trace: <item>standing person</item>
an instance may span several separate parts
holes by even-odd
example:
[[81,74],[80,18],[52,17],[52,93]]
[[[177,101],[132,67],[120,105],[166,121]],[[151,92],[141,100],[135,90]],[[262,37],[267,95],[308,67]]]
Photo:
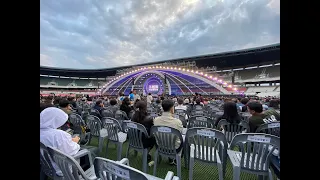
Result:
[[178,109],[186,110],[185,111],[187,110],[187,106],[183,105],[184,102],[183,99],[180,98],[176,101],[178,102],[178,106],[175,107],[176,111]]
[[147,100],[147,102],[150,106],[153,101],[153,98],[151,94],[152,93],[148,93]]
[[136,90],[133,90],[134,98],[133,97],[134,100],[132,101],[136,102],[137,98],[139,100],[141,100],[141,98],[139,94],[137,94]]
[[130,91],[129,96],[128,97],[131,102],[135,101],[134,100],[134,96],[133,91]]
[[120,110],[124,111],[127,115],[127,117],[131,118],[129,117],[131,116],[129,116],[132,109],[130,106],[130,101],[128,97],[124,98],[121,105],[120,106]]
[[[162,116],[156,117],[154,120],[154,125],[157,126],[166,126],[174,128],[178,130],[182,133],[183,126],[181,120],[178,119],[173,117],[174,111],[174,103],[172,100],[168,99],[162,101],[162,106],[164,113],[163,111]],[[175,143],[175,147],[177,150],[177,152],[181,152],[180,151],[183,146],[183,142],[180,142],[180,139],[177,139]],[[175,163],[173,159],[169,159],[169,163],[172,165],[176,164]]]
[[118,98],[117,98],[119,106],[120,105],[121,105],[123,100],[125,97],[124,98],[124,93],[122,92],[120,92]]

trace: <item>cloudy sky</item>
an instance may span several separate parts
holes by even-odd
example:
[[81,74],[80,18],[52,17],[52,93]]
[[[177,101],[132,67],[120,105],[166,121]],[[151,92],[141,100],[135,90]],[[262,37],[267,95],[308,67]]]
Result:
[[280,0],[40,0],[40,65],[44,66],[87,69],[98,68],[107,68],[151,62],[198,55],[210,54],[271,44],[280,42]]

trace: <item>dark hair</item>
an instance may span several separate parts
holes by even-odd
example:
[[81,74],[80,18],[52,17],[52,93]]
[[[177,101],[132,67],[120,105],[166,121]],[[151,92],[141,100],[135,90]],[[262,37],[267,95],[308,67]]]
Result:
[[179,105],[183,104],[184,100],[183,102],[183,99],[179,98],[178,100],[178,104],[181,104]]
[[71,96],[66,99],[69,101],[73,101],[74,99],[74,97],[71,97]]
[[174,105],[174,104],[173,100],[167,99],[165,100],[163,100],[162,103],[162,107],[164,112],[169,112],[170,110]]
[[122,102],[123,105],[130,105],[130,99],[127,97],[125,97]]
[[197,98],[195,101],[197,105],[200,105],[201,100],[199,99],[201,98]]
[[45,109],[49,107],[54,107],[54,105],[45,103],[40,103],[40,113]]
[[55,97],[53,103],[55,105],[59,104],[59,103],[62,99],[59,97]]
[[117,100],[113,99],[110,100],[110,105],[116,105],[117,104]]
[[96,105],[100,105],[102,102],[102,100],[98,100],[97,102],[96,100]]
[[131,120],[135,122],[141,123],[140,122],[144,121],[145,117],[146,119],[147,113],[147,106],[146,102],[142,101],[138,101],[137,103],[136,101],[135,107],[136,109],[134,114]]
[[161,102],[158,98],[156,101],[157,104],[160,104]]
[[271,107],[275,109],[279,109],[279,101],[276,99],[272,99],[269,103],[269,107]]
[[231,101],[229,102],[224,103],[224,107],[223,105],[224,110],[224,114],[222,115],[222,119],[226,119],[229,123],[236,124],[240,123],[241,119],[241,118],[238,113],[236,103],[235,103]]
[[247,98],[242,98],[240,102],[245,105],[249,102],[249,99]]
[[162,96],[159,98],[163,101],[165,98]]
[[59,105],[61,108],[65,108],[71,104],[70,101],[69,101],[66,99],[61,99],[59,103]]
[[253,110],[258,113],[262,113],[263,109],[262,104],[260,102],[256,101],[251,101],[253,102],[249,102],[247,105],[247,107],[251,110]]
[[148,93],[148,95],[151,95],[151,93]]

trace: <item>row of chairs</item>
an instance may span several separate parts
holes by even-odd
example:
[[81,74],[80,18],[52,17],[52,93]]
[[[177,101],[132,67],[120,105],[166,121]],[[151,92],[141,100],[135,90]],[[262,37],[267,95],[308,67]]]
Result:
[[[117,147],[118,155],[117,159],[119,160],[121,159],[122,145],[125,141],[127,136],[128,135],[124,133],[127,132],[129,137],[132,137],[131,139],[129,138],[129,144],[126,156],[127,158],[130,148],[134,149],[134,150],[142,152],[143,156],[143,171],[146,172],[147,170],[147,149],[143,149],[142,134],[146,137],[150,137],[149,136],[144,126],[140,124],[133,122],[127,121],[123,122],[123,126],[116,120],[112,118],[107,118],[104,122],[104,129],[108,132],[107,139],[111,142],[116,143]],[[155,165],[157,160],[157,155],[159,147],[165,146],[165,153],[163,151],[161,155],[168,157],[177,159],[178,176],[181,177],[181,151],[174,154],[175,148],[171,147],[167,150],[168,146],[173,146],[174,139],[180,138],[180,142],[183,142],[182,135],[178,130],[172,128],[166,127],[162,127],[161,130],[165,129],[169,132],[176,136],[168,139],[164,139],[160,140],[156,138],[158,146],[155,156]],[[225,134],[222,133],[227,142],[230,142],[232,138],[235,134],[226,137]],[[102,145],[103,139],[99,136],[99,150]],[[156,131],[154,126],[151,131],[151,134],[154,135]],[[121,140],[119,133],[125,134],[125,135]],[[154,175],[156,175],[156,164],[154,168]],[[188,162],[188,159],[185,159],[185,162]],[[188,133],[189,129],[186,131],[188,135]],[[161,145],[161,142],[165,143]],[[206,129],[211,129],[210,127]],[[215,130],[219,132],[221,131]],[[189,156],[185,156],[186,158]],[[275,127],[277,126],[272,126]],[[108,147],[108,142],[107,145]]]
[[[161,180],[160,178],[144,173],[134,168],[130,167],[129,160],[125,158],[119,161],[114,161],[100,157],[96,157],[92,163],[91,155],[89,151],[85,149],[80,151],[74,156],[70,156],[58,150],[53,148],[47,147],[40,142],[40,180],[44,180],[46,175],[54,180],[77,180],[81,179],[88,180],[121,180],[119,179],[128,180],[130,179],[135,180]],[[88,155],[89,161],[89,167],[85,172],[82,168],[78,162],[80,158]],[[168,171],[164,180],[179,180],[178,176],[174,176],[174,172]]]

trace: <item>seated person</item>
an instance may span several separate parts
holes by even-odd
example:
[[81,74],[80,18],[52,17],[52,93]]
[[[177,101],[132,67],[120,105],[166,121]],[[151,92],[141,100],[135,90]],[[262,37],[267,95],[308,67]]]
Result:
[[264,124],[265,123],[269,123],[275,121],[280,121],[280,114],[279,114],[274,110],[268,110],[263,112],[263,108],[261,103],[257,101],[252,101],[247,104],[247,107],[249,112],[252,116],[249,119],[250,132],[254,133],[260,125]]
[[[216,128],[220,120],[224,119],[231,124],[239,124],[242,119],[241,118],[238,113],[237,108],[237,104],[231,101],[229,102],[224,103],[224,114],[222,116],[218,117],[215,123],[215,126]],[[220,128],[219,126],[218,128]]]
[[97,112],[91,115],[97,116],[100,120],[102,118],[101,113],[101,112],[103,109],[104,105],[102,101],[103,100],[100,100],[96,101],[96,102],[93,108],[93,109],[97,110]]
[[128,118],[130,115],[130,113],[132,109],[130,106],[130,101],[128,97],[125,97],[122,101],[122,103],[120,107],[120,110],[124,111],[127,115]]
[[[146,102],[142,101],[138,101],[136,104],[136,110],[132,118],[132,121],[139,123],[145,126],[146,129],[149,135],[150,135],[150,130],[153,125],[153,118],[149,116],[148,115],[147,110],[147,106]],[[155,140],[153,137],[149,138],[142,137],[144,138],[142,139],[144,148],[148,148],[149,152],[152,149],[155,144]],[[148,154],[148,161],[152,160],[151,159],[151,156],[152,155]]]
[[116,99],[111,99],[110,102],[110,106],[106,108],[109,110],[113,112],[114,115],[118,109],[119,111],[119,107],[117,106],[117,102],[118,103]]
[[[62,125],[66,123],[68,118],[68,115],[60,109],[54,107],[50,107],[43,110],[40,114],[40,142],[44,144],[45,146],[54,148],[59,150],[68,155],[73,156],[78,153],[81,148],[84,148],[89,150],[92,156],[92,162],[98,153],[98,148],[94,147],[84,146],[80,147],[79,143],[80,139],[78,136],[73,137],[68,133],[59,129]],[[87,156],[80,158],[80,165],[86,170],[89,164],[89,160]]]
[[183,99],[180,98],[176,101],[178,102],[178,106],[175,107],[176,111],[178,109],[186,110],[185,111],[187,110],[187,106],[183,105],[184,102]]
[[[157,126],[166,126],[174,128],[178,130],[182,133],[183,126],[181,120],[178,119],[173,117],[174,111],[174,103],[172,100],[168,99],[162,101],[162,106],[164,113],[163,111],[162,116],[156,117],[154,120],[154,125]],[[180,139],[177,139],[175,143],[175,147],[177,150],[177,152],[179,152],[183,146],[183,142],[180,142]],[[171,165],[176,163],[171,159],[169,159]]]
[[[70,115],[72,112],[72,110],[70,102],[66,99],[61,99],[59,102],[59,106],[61,110],[62,110],[68,115]],[[72,130],[72,126],[73,126],[71,122],[69,120],[60,128],[65,131],[69,129],[70,127]]]

